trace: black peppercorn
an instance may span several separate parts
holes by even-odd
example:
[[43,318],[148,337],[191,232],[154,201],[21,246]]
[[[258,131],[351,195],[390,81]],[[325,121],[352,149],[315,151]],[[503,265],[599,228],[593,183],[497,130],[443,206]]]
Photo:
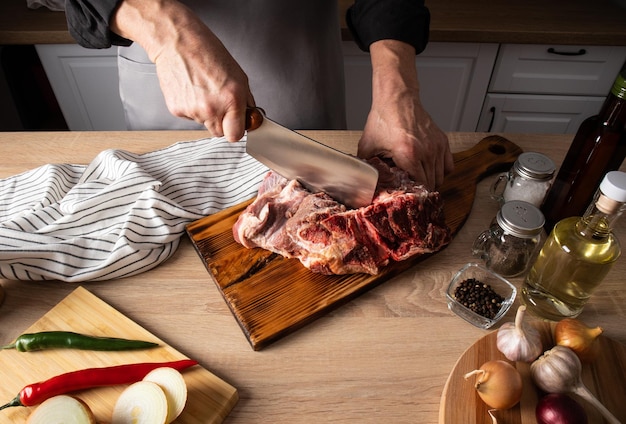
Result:
[[487,318],[492,319],[497,315],[505,298],[495,292],[491,286],[473,278],[468,278],[460,283],[456,288],[454,292],[454,296],[459,303],[476,313]]

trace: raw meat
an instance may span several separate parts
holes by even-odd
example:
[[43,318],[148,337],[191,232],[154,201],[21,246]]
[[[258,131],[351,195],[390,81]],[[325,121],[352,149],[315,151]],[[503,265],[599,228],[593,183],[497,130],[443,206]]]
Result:
[[385,266],[394,261],[402,261],[414,256],[438,251],[450,242],[450,232],[443,217],[443,204],[438,192],[431,192],[411,180],[406,172],[396,167],[391,167],[377,157],[368,161],[379,169],[379,182],[372,204],[366,207],[350,210],[324,193],[310,193],[295,180],[290,181],[271,171],[266,176],[259,189],[257,198],[239,217],[233,228],[234,239],[247,248],[260,247],[280,254],[288,258],[297,258],[310,270],[324,274],[342,274],[365,273],[375,275]]

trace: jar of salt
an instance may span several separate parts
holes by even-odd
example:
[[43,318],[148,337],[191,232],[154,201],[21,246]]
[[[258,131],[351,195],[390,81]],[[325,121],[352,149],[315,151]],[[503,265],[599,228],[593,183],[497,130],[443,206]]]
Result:
[[472,254],[485,262],[486,267],[496,273],[506,277],[514,277],[524,274],[527,270],[529,265],[534,259],[545,238],[543,227],[545,220],[543,213],[535,206],[525,201],[513,200],[503,205],[492,222],[489,229],[482,232],[475,241],[472,248]]
[[526,152],[519,155],[513,166],[509,172],[501,174],[491,187],[491,197],[502,204],[512,200],[523,200],[536,206],[540,207],[550,187],[556,168],[554,162],[549,158],[541,153],[531,152]]

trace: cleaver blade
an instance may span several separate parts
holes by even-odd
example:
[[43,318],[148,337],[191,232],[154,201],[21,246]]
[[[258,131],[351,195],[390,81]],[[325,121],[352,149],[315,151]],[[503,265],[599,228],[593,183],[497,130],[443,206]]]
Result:
[[323,191],[349,208],[358,208],[371,205],[378,181],[378,172],[376,168],[359,158],[339,151],[282,126],[266,117],[260,108],[248,108],[246,119],[247,137],[246,152],[282,176],[288,179],[295,179],[313,193]]

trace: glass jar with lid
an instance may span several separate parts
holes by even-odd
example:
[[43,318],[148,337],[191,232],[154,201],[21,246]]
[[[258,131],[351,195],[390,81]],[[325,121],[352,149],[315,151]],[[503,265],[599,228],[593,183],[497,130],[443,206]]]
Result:
[[503,205],[491,223],[489,228],[481,233],[474,242],[471,253],[484,261],[487,268],[505,277],[514,277],[524,274],[535,257],[545,238],[543,228],[545,221],[544,215],[539,208],[525,201],[513,200]]
[[556,168],[554,162],[548,157],[540,153],[534,152],[523,152],[517,159],[508,173],[500,174],[498,178],[491,187],[491,197],[502,204],[512,200],[522,200],[532,204],[537,207],[540,207],[550,187]]

